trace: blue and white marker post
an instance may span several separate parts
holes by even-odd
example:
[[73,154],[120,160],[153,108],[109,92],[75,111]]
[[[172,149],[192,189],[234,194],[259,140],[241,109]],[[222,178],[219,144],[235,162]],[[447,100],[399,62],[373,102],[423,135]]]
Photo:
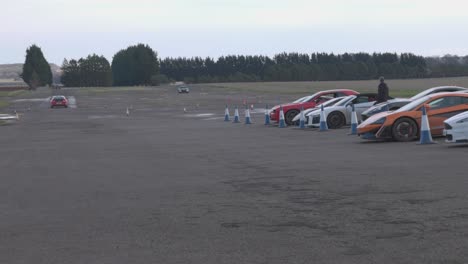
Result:
[[305,107],[301,106],[300,119],[299,123],[299,127],[300,129],[304,129],[305,127],[305,119],[304,108]]
[[319,131],[327,131],[328,129],[327,123],[325,117],[324,112],[324,108],[322,103],[321,107],[320,118],[320,126]]
[[230,116],[229,112],[228,105],[226,105],[225,110],[225,114],[224,121],[226,122],[230,121]]
[[264,125],[270,125],[270,121],[269,110],[268,105],[267,103],[265,110],[265,121]]
[[286,126],[285,120],[284,113],[282,106],[280,106],[279,121],[279,128],[285,128]]
[[350,135],[357,135],[357,130],[358,122],[357,115],[356,113],[354,104],[352,104],[351,123],[351,130],[349,134]]
[[248,106],[246,104],[245,115],[245,124],[252,124],[250,114],[250,110]]
[[422,110],[421,127],[420,140],[419,144],[433,144],[435,143],[432,139],[429,123],[425,105],[424,107],[423,105]]
[[235,106],[235,110],[233,123],[240,123],[239,117],[239,113],[238,108],[239,107]]

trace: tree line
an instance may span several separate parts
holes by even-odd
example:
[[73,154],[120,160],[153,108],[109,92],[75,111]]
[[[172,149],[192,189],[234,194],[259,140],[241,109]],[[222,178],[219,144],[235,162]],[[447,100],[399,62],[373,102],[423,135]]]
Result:
[[427,65],[424,57],[408,53],[403,53],[399,55],[395,53],[346,53],[342,54],[316,53],[311,54],[291,53],[280,53],[271,58],[267,56],[245,56],[241,55],[223,56],[217,59],[196,57],[192,58],[168,58],[161,60],[161,73],[174,80],[182,80],[188,82],[235,82],[268,81],[320,81],[343,80],[359,80],[372,79],[382,75],[388,78],[419,78],[426,77],[428,73]]
[[[222,56],[217,59],[209,57],[203,58],[199,57],[187,58],[183,57],[159,59],[157,53],[149,45],[139,44],[118,51],[114,56],[111,64],[105,57],[93,54],[85,58],[65,60],[62,65],[62,73],[61,82],[66,86],[115,86],[156,85],[173,81],[183,81],[189,83],[231,82],[282,81],[323,81],[346,80],[362,80],[373,79],[383,76],[387,78],[418,78],[468,76],[468,56],[463,57],[447,55],[442,57],[424,57],[409,53],[346,53],[342,54],[324,53],[283,53],[277,54],[272,57],[257,55],[236,55]],[[32,87],[36,87],[40,85],[50,85],[52,81],[49,65],[45,59],[39,47],[34,45],[26,50],[26,60],[23,68],[22,79]]]

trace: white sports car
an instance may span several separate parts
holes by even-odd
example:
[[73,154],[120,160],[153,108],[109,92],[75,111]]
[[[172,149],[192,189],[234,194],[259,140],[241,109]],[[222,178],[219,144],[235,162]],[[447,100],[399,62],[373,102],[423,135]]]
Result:
[[[308,122],[308,118],[307,114],[308,114],[318,109],[321,109],[321,105],[323,105],[325,109],[325,107],[331,106],[335,104],[344,98],[345,97],[338,97],[331,99],[321,104],[316,107],[304,110],[305,122],[306,123]],[[293,118],[292,122],[295,123],[300,121],[300,113]]]
[[455,143],[468,143],[468,111],[461,113],[445,120],[444,122],[445,128],[443,133],[446,137],[446,142]]
[[[358,117],[358,122],[362,121],[361,113],[370,107],[375,103],[376,93],[368,93],[366,94],[351,95],[343,98],[338,102],[332,106],[324,108],[324,114],[327,122],[327,126],[332,129],[340,128],[351,123],[352,104],[354,104],[355,110]],[[314,127],[318,127],[320,124],[320,115],[321,109],[318,109],[308,114],[308,118],[312,118],[312,122],[308,122]]]

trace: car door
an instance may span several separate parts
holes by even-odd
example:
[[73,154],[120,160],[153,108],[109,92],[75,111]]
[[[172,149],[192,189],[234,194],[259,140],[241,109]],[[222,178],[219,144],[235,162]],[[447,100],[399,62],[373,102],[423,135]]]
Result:
[[429,109],[427,112],[431,133],[435,135],[440,135],[443,133],[444,125],[444,121],[448,118],[468,110],[468,101],[465,97],[455,96],[446,96],[444,97],[440,97],[433,100],[428,103]]
[[362,119],[361,114],[366,110],[373,106],[375,102],[375,100],[374,98],[367,95],[357,95],[357,98],[353,100],[353,103],[355,107],[355,110],[359,120],[362,121]]

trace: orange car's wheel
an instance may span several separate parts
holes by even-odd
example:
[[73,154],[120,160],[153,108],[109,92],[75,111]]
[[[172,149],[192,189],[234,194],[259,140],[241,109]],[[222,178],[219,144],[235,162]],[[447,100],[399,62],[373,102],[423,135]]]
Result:
[[416,139],[417,137],[418,130],[418,126],[416,122],[412,119],[410,118],[401,118],[397,120],[396,120],[392,127],[392,136],[394,140],[402,142],[412,141]]

